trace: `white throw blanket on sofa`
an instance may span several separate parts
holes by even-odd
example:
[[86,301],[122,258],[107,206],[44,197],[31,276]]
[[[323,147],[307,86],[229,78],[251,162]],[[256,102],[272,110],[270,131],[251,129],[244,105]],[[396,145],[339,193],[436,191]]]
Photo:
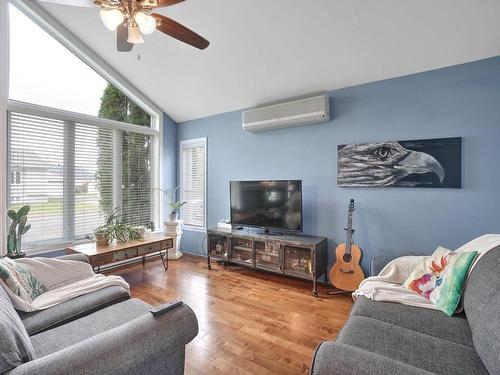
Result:
[[[438,310],[438,308],[429,300],[413,291],[410,290],[401,285],[410,275],[418,263],[422,260],[423,256],[404,256],[394,260],[385,266],[378,276],[369,277],[362,282],[359,287],[353,294],[354,299],[359,296],[363,296],[376,301],[381,301],[394,302],[419,307]],[[455,250],[457,252],[464,252],[477,251],[478,255],[474,263],[469,270],[469,274],[482,255],[500,245],[500,234],[488,234],[477,238],[462,246]]]
[[130,288],[128,284],[122,277],[116,276],[107,276],[100,274],[95,274],[90,264],[80,261],[55,259],[49,258],[23,258],[15,261],[26,267],[48,290],[30,302],[23,299],[15,294],[0,280],[0,282],[8,294],[15,308],[20,311],[29,312],[46,309],[69,300],[76,297],[86,294],[111,286],[121,286],[130,292]]

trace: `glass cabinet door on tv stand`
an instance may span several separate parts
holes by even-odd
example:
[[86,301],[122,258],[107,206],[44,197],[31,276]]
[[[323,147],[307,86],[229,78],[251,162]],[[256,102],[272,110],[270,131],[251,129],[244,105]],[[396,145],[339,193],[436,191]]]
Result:
[[230,261],[239,264],[248,265],[253,266],[253,258],[254,260],[253,251],[253,239],[233,237],[231,239],[231,250],[229,258]]
[[[222,235],[213,234],[208,236],[208,251],[209,257],[220,260],[227,261],[229,253],[230,239],[228,236]],[[210,264],[209,267],[210,270]]]
[[284,263],[285,274],[301,278],[312,279],[313,277],[313,270],[314,260],[313,253],[312,249],[294,246],[286,245],[284,247]]
[[259,268],[264,270],[277,271],[277,272],[282,271],[282,253],[281,246],[279,242],[271,241],[263,241],[255,240],[255,264],[256,268]]

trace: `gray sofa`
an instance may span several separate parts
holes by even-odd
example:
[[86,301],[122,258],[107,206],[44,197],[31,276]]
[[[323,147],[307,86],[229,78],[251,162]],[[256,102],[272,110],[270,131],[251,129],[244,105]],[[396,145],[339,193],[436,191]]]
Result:
[[[198,333],[198,325],[196,317],[192,310],[185,304],[170,310],[153,315],[151,306],[138,299],[130,299],[128,292],[121,287],[109,287],[93,293],[78,297],[52,308],[32,313],[20,313],[14,309],[4,289],[0,285],[0,373],[5,372],[6,367],[15,367],[6,373],[14,375],[36,375],[145,374],[184,374],[185,345],[191,341]],[[69,256],[69,259],[86,260],[85,257]]]
[[[500,248],[496,248],[483,256],[472,271],[463,298],[464,312],[450,317],[438,311],[385,302],[377,302],[361,297],[355,302],[349,318],[336,340],[321,343],[317,349],[312,364],[311,373],[315,375],[359,374],[364,375],[410,374],[414,375],[435,374],[500,375]],[[372,264],[374,273],[379,271],[383,264],[392,258],[386,258]]]

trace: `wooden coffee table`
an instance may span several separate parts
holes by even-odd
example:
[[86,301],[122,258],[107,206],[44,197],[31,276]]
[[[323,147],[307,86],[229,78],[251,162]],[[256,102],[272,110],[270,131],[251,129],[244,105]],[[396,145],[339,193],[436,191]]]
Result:
[[168,254],[164,255],[162,251],[171,249],[173,246],[173,237],[160,234],[147,234],[144,239],[127,242],[114,242],[107,246],[97,246],[94,242],[81,244],[65,248],[68,253],[78,253],[86,255],[89,262],[99,272],[102,265],[118,262],[142,256],[143,266],[145,263],[146,255],[158,252],[161,258],[165,270],[168,270]]

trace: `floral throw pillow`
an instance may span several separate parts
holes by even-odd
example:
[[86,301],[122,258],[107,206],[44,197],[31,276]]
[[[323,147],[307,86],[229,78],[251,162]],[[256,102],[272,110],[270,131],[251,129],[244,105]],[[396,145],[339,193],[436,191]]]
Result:
[[22,299],[29,302],[33,300],[41,294],[46,292],[47,288],[24,266],[6,257],[1,259],[0,260],[0,278],[11,291]]
[[428,299],[449,316],[453,315],[461,299],[463,285],[469,270],[477,255],[477,251],[458,253],[454,252],[441,247],[436,250],[432,256],[424,257],[404,283],[405,287],[419,294]]

